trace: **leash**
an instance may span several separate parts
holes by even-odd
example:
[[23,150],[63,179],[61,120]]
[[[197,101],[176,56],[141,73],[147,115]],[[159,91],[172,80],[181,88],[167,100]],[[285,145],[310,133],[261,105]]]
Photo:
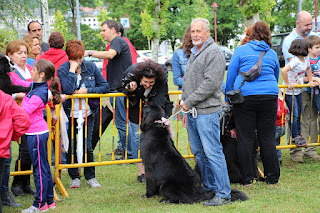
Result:
[[183,109],[181,109],[168,118],[168,120],[170,120],[175,116],[181,112],[187,114],[191,113],[189,114],[191,114],[193,118],[197,118],[197,111],[195,107],[193,107],[193,108],[187,111],[183,111]]

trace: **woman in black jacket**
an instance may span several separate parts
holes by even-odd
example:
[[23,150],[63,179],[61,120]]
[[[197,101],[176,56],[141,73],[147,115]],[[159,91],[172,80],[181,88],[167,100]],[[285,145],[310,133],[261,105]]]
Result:
[[[130,135],[131,147],[134,159],[138,158],[138,151],[140,146],[139,135],[139,115],[142,115],[142,111],[140,114],[140,99],[142,103],[141,111],[145,105],[157,105],[161,107],[166,111],[166,115],[169,116],[172,114],[172,110],[173,106],[169,99],[168,90],[167,78],[164,70],[160,65],[156,63],[151,60],[147,60],[147,61],[136,64],[129,67],[126,72],[127,73],[126,77],[122,81],[123,87],[126,89],[122,91],[128,96],[129,100],[129,115]],[[144,182],[144,169],[142,163],[137,163],[138,171],[138,181]],[[140,138],[141,141],[141,135]]]

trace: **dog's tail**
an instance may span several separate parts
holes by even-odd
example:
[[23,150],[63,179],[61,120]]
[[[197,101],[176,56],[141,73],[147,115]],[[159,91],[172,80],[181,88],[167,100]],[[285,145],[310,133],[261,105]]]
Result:
[[235,188],[231,190],[231,199],[232,203],[234,201],[240,200],[241,201],[245,201],[249,199],[249,197],[243,192],[238,189],[235,189]]

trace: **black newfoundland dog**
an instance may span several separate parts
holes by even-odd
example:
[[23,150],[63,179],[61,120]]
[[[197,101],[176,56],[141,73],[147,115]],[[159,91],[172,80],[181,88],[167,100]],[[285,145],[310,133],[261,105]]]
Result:
[[17,85],[13,85],[10,76],[9,77],[8,73],[14,70],[14,65],[12,61],[11,61],[9,57],[1,53],[0,54],[0,89],[4,92],[11,95],[12,94],[22,92],[29,92],[31,88],[32,87],[25,87]]
[[[141,145],[141,156],[145,167],[146,189],[146,194],[143,196],[149,198],[158,195],[164,197],[160,202],[173,203],[195,203],[211,199],[215,194],[215,192],[207,192],[203,189],[200,177],[189,165],[177,150],[174,145],[169,131],[164,124],[154,122],[165,116],[165,113],[161,107],[155,106],[146,106],[144,109],[141,127],[143,133],[143,137]],[[235,189],[233,189],[231,193],[231,201],[248,199],[247,195],[240,191]]]

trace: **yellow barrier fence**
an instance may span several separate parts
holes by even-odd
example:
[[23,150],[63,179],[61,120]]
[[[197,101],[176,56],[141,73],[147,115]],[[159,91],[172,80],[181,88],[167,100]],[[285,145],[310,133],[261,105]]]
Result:
[[[115,123],[115,99],[118,97],[125,97],[124,93],[110,93],[106,94],[92,94],[72,95],[67,97],[73,102],[75,98],[82,98],[86,100],[86,105],[85,107],[86,113],[88,108],[88,98],[100,98],[100,112],[99,135],[99,144],[98,161],[94,162],[87,162],[87,150],[85,145],[84,153],[85,163],[74,163],[74,152],[72,156],[71,164],[60,164],[61,151],[60,136],[60,132],[59,125],[61,104],[56,106],[55,112],[58,119],[53,129],[55,130],[55,148],[54,152],[55,158],[54,175],[54,181],[62,196],[68,197],[68,194],[60,179],[60,173],[62,169],[86,167],[120,164],[135,163],[142,162],[140,158],[140,151],[139,149],[138,159],[127,159],[127,148],[125,151],[125,159],[121,160],[115,160],[115,148],[114,144],[116,139],[115,134],[116,130]],[[113,103],[111,103],[113,114],[112,130],[111,159],[103,161],[101,151],[102,153],[102,125],[101,120],[103,99],[113,97]],[[177,115],[173,126],[175,126],[175,135],[174,142],[177,149],[181,152],[179,148],[179,136],[181,131],[186,131],[185,128],[180,128],[179,116]],[[50,132],[50,136],[48,142],[48,159],[51,166],[51,142],[52,138],[51,125],[51,113],[49,108],[47,105],[47,112],[48,124]],[[298,147],[292,143],[292,139],[291,136],[288,144],[284,145],[281,137],[280,145],[276,149],[285,149]],[[186,153],[182,152],[183,158],[192,158],[194,157],[190,149],[190,143],[187,141],[187,147],[182,150],[187,150]],[[170,97],[175,97],[176,103],[179,103],[179,96],[182,91],[170,91],[169,93]],[[11,175],[19,175],[32,174],[31,170],[27,171],[23,171],[11,172]],[[310,143],[310,133],[307,147],[308,146],[320,146],[319,140],[315,143]],[[126,145],[128,145],[128,110],[127,111]],[[308,83],[303,85],[294,85],[294,88],[309,87]],[[286,85],[280,85],[279,88],[284,90],[282,95],[285,97]],[[72,124],[70,131],[74,131],[73,120],[71,117]],[[180,111],[179,104],[176,104],[176,111]],[[128,109],[129,103],[127,99],[126,108]],[[70,147],[74,146],[70,140]],[[141,115],[141,102],[140,104],[140,117]],[[141,124],[141,120],[139,120],[139,125]],[[285,119],[283,115],[281,119]],[[84,124],[88,124],[86,120]],[[72,108],[73,110],[73,103]]]

